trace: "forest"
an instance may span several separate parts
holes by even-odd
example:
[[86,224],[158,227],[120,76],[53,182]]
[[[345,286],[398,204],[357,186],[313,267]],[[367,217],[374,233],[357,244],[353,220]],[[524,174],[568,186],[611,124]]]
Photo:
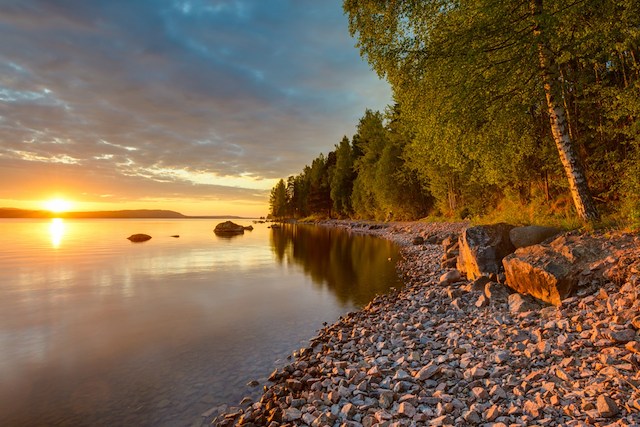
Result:
[[280,180],[270,193],[270,207],[272,218],[324,217],[387,220],[412,220],[428,217],[455,219],[505,220],[521,223],[543,223],[567,226],[610,224],[637,229],[640,225],[640,3],[636,0],[505,1],[495,0],[345,0],[343,6],[362,57],[392,86],[394,101],[384,112],[365,110],[354,135],[335,142],[334,151],[318,156],[297,175]]

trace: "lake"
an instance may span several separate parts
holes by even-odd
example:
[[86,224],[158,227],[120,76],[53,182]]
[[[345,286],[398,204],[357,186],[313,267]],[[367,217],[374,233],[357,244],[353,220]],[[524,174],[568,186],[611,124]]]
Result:
[[[212,231],[219,220],[186,219],[136,220],[0,219],[0,402],[0,426],[81,425],[192,426],[207,422],[201,415],[219,404],[237,404],[244,395],[258,395],[261,387],[251,388],[246,383],[256,378],[262,385],[272,370],[283,364],[292,351],[304,346],[325,322],[332,323],[344,314],[366,305],[376,295],[401,285],[395,271],[399,251],[391,242],[365,236],[352,236],[344,231],[319,227],[286,225],[280,229],[269,229],[266,224],[254,224],[255,230],[230,238],[216,237]],[[130,243],[125,237],[142,232],[154,237],[145,243]],[[233,220],[246,226],[250,220]]]

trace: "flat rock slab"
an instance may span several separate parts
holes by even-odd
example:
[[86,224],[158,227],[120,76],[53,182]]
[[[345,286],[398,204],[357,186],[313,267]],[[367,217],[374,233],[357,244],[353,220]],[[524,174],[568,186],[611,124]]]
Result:
[[504,258],[502,262],[504,266],[507,285],[518,292],[528,294],[557,306],[574,291],[577,286],[580,275],[594,261],[604,256],[601,249],[601,245],[594,239],[588,236],[578,236],[564,235],[547,244],[536,245],[517,249],[514,253]]

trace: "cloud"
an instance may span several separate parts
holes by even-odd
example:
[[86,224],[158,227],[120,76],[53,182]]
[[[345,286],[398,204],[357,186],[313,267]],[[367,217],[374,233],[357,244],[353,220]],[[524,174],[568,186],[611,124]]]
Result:
[[330,150],[346,134],[350,134],[366,107],[381,108],[390,101],[388,86],[379,80],[358,55],[349,36],[340,1],[217,1],[213,0],[139,1],[114,0],[107,2],[25,0],[0,7],[0,142],[0,160],[14,169],[46,168],[48,163],[65,163],[65,177],[83,179],[99,171],[110,180],[96,183],[104,194],[124,194],[138,198],[140,191],[130,191],[131,180],[150,197],[186,191],[196,197],[213,193],[228,197],[255,197],[257,188],[268,189],[275,179],[296,173],[318,153]]

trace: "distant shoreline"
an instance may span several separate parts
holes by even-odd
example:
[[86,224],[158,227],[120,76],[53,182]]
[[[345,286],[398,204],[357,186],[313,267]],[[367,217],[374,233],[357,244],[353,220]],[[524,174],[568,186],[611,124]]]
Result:
[[102,211],[72,212],[61,212],[57,213],[44,210],[31,210],[12,208],[0,208],[0,218],[21,218],[46,219],[50,218],[77,219],[250,219],[252,218],[230,215],[216,215],[208,216],[204,215],[188,216],[175,211],[165,210],[150,210],[146,209],[132,210]]

